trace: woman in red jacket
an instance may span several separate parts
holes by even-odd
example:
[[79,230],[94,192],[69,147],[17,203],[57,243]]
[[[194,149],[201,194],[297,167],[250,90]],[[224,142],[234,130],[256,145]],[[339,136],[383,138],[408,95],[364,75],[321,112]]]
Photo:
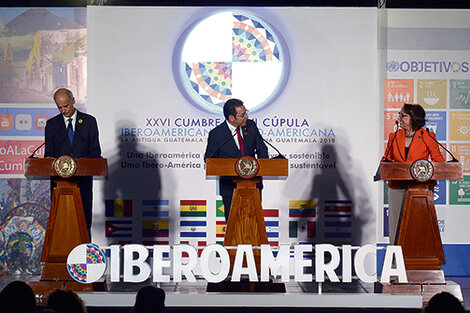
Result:
[[[444,162],[445,160],[440,151],[439,146],[435,140],[435,133],[422,128],[426,124],[425,116],[425,112],[422,106],[415,104],[404,104],[398,116],[399,128],[396,132],[396,136],[394,140],[395,132],[390,132],[388,143],[382,161],[386,159],[390,161],[399,162],[411,162],[422,159],[431,160],[437,162]],[[396,181],[388,181],[389,191],[389,236],[391,244],[396,244],[398,239],[397,236],[397,230],[406,192],[406,182]]]

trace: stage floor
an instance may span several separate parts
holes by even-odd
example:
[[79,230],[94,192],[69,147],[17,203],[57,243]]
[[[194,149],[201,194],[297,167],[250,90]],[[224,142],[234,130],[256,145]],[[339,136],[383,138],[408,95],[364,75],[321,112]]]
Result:
[[[329,282],[321,284],[315,283],[303,283],[289,282],[285,284],[286,288],[286,293],[272,293],[206,292],[207,282],[199,279],[195,284],[186,281],[179,283],[162,283],[158,285],[165,290],[167,296],[166,301],[167,307],[190,308],[230,307],[235,308],[247,307],[260,308],[294,308],[305,309],[309,308],[380,309],[419,309],[422,305],[422,297],[418,295],[391,295],[374,293],[373,284],[367,284],[357,280],[350,283],[333,283]],[[150,280],[143,283],[110,283],[108,278],[107,283],[108,292],[78,293],[88,307],[130,307],[134,304],[136,291],[143,286],[153,284]],[[470,310],[470,277],[448,278],[461,284],[466,311]],[[27,275],[0,276],[0,289],[13,280],[31,281],[38,280],[39,276]]]
[[[185,282],[179,283],[164,283],[159,286],[166,291],[167,296],[166,305],[170,307],[251,307],[320,308],[421,308],[422,296],[405,295],[397,296],[378,294],[373,294],[373,284],[364,284],[358,281],[348,284],[325,283],[321,285],[322,295],[318,295],[318,284],[311,284],[290,282],[285,284],[286,288],[285,293],[211,292],[206,292],[207,285],[206,281],[201,280],[194,283]],[[100,306],[112,303],[116,306],[132,306],[135,299],[135,290],[146,284],[124,284],[109,284],[109,291],[104,298],[102,293],[79,294],[89,306]]]

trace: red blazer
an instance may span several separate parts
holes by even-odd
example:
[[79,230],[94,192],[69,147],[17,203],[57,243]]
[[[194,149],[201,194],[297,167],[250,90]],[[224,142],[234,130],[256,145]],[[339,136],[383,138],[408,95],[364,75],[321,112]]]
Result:
[[[402,129],[398,130],[396,137],[392,146],[391,143],[395,133],[393,132],[389,134],[389,138],[385,152],[382,161],[385,159],[385,155],[390,148],[387,159],[397,162],[412,162],[421,159],[429,159],[429,156],[433,162],[444,162],[445,160],[439,149],[439,145],[429,136],[432,136],[435,140],[435,133],[430,131],[429,134],[425,129],[421,128],[415,134],[409,148],[409,152],[405,160],[405,131]],[[405,188],[398,181],[396,182],[388,181],[388,186],[391,188]]]

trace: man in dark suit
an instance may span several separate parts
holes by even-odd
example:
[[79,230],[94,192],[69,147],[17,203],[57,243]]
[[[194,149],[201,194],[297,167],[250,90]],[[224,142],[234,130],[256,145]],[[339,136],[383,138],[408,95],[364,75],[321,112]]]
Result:
[[[59,88],[54,94],[54,100],[61,114],[59,114],[47,121],[45,129],[45,157],[57,158],[63,155],[68,155],[75,158],[101,158],[101,152],[98,131],[96,119],[92,116],[78,111],[74,108],[75,100],[71,91],[64,88]],[[90,234],[92,219],[92,177],[81,177],[78,183],[80,191],[88,233]]]
[[[210,131],[205,154],[205,158],[239,158],[245,155],[261,158],[268,158],[268,150],[262,138],[256,125],[252,120],[248,120],[248,112],[244,106],[242,101],[237,99],[230,99],[225,104],[223,110],[226,121],[222,123]],[[223,200],[225,211],[225,219],[228,220],[233,193],[236,186],[231,177],[220,177],[219,183],[220,191]],[[263,187],[262,182],[257,185],[260,191]]]

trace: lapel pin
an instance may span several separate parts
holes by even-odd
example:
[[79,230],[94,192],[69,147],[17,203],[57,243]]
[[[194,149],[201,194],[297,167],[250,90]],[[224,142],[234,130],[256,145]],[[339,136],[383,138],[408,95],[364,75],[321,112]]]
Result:
[[81,119],[78,120],[79,124],[80,124],[84,121]]

